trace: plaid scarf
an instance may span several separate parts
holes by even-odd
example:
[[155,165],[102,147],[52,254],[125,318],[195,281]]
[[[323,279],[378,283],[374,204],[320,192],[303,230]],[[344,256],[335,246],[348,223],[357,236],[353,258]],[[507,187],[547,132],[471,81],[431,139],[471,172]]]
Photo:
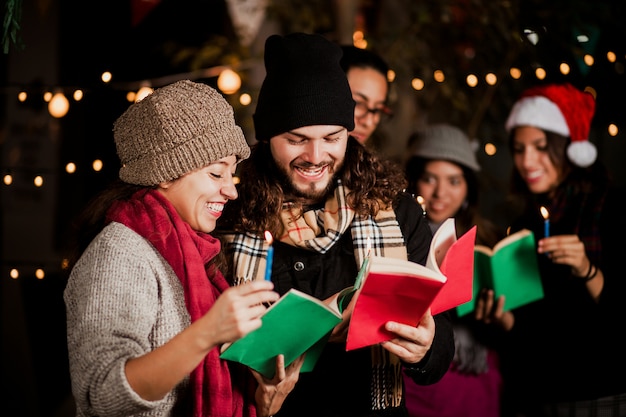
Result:
[[[339,181],[332,197],[328,198],[323,208],[302,212],[296,211],[292,204],[286,203],[281,213],[283,232],[279,238],[281,242],[294,246],[324,254],[338,241],[349,228],[353,239],[356,265],[360,266],[369,248],[372,255],[408,259],[403,236],[393,210],[380,210],[375,217],[359,218],[346,202],[347,189]],[[379,345],[375,345],[371,347],[372,359],[372,409],[381,409],[400,406],[402,398],[402,367],[398,357],[391,354]],[[264,238],[248,233],[225,236],[233,253],[234,267],[234,280],[237,285],[255,279],[264,279],[267,253],[269,245]]]
[[[230,286],[219,270],[210,267],[209,263],[218,253],[220,249],[219,240],[207,234],[194,231],[187,223],[183,221],[169,201],[156,190],[138,191],[129,201],[116,201],[107,214],[107,221],[115,221],[125,225],[149,241],[171,266],[180,280],[184,291],[185,301],[192,323],[203,316],[213,305],[219,295]],[[242,393],[238,391],[233,383],[227,362],[219,360],[219,350],[216,346],[208,352],[204,359],[192,373],[190,379],[194,401],[193,417],[224,416],[256,416],[255,406],[245,403]]]

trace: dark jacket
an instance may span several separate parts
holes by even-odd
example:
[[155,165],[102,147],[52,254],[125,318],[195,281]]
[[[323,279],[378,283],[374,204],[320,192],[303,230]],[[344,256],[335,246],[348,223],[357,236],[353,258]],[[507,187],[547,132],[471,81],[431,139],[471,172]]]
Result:
[[[325,416],[378,416],[406,415],[406,408],[389,409],[375,413],[371,411],[370,384],[371,359],[369,347],[346,352],[344,344],[328,344],[313,372],[301,374],[295,389],[290,393],[278,416]],[[351,235],[348,231],[342,237],[340,241],[324,254],[305,250],[279,242],[274,244],[274,256],[272,276],[277,291],[282,294],[295,287],[322,300],[353,284],[357,271]],[[449,312],[435,316],[436,328],[435,338],[429,354],[420,363],[404,368],[418,384],[426,385],[437,382],[446,372],[454,354],[454,345]],[[402,194],[397,200],[394,209],[405,240],[409,259],[424,265],[431,238],[431,233],[416,201],[407,194]]]
[[[587,400],[626,392],[626,358],[623,345],[623,327],[626,320],[626,277],[623,266],[625,251],[626,217],[622,212],[623,192],[609,192],[600,207],[595,207],[602,190],[597,190],[586,199],[580,198],[566,204],[560,221],[551,221],[551,235],[572,234],[577,227],[584,233],[593,222],[599,222],[599,235],[602,251],[590,259],[603,270],[604,287],[597,304],[590,296],[582,279],[572,275],[570,267],[553,263],[546,256],[538,255],[545,297],[541,300],[515,310],[515,325],[507,337],[502,357],[505,386],[508,402],[515,408],[526,408],[536,403]],[[539,239],[543,237],[543,221],[534,210],[521,218],[513,230],[525,227],[531,229]]]

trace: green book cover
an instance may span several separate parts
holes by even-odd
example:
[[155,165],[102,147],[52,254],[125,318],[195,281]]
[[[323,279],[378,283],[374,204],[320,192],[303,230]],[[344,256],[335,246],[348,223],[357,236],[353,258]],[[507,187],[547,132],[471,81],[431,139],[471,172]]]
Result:
[[341,314],[318,299],[295,289],[291,289],[265,311],[261,318],[262,326],[223,348],[220,358],[241,363],[255,370],[268,378],[272,378],[275,372],[276,357],[282,353],[285,357],[285,367],[301,355],[306,352],[305,360],[300,372],[308,372],[312,371],[334,327],[341,322]]
[[491,249],[477,244],[474,250],[474,269],[473,292],[472,300],[457,307],[457,313],[460,317],[473,311],[476,298],[481,288],[492,288],[496,298],[505,295],[504,311],[508,311],[543,298],[544,294],[538,267],[537,257],[534,234],[530,230],[524,229],[504,238]]

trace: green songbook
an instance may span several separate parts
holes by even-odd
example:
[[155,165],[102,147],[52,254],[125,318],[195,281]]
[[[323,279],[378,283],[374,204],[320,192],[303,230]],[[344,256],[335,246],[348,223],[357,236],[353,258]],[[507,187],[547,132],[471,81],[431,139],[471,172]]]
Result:
[[504,312],[544,298],[544,293],[538,266],[535,239],[532,231],[523,229],[506,237],[494,245],[493,249],[477,244],[474,249],[474,267],[473,296],[471,300],[457,307],[457,314],[461,316],[474,311],[476,297],[482,288],[490,288],[494,290],[495,297],[505,296]]
[[285,366],[287,366],[301,355],[306,352],[305,360],[300,372],[308,372],[312,371],[334,327],[341,322],[342,316],[338,310],[325,304],[319,299],[292,288],[267,309],[261,317],[262,325],[258,328],[232,343],[223,347],[220,358],[241,363],[253,369],[268,378],[272,378],[275,374],[276,358],[279,354],[283,354],[285,358]]

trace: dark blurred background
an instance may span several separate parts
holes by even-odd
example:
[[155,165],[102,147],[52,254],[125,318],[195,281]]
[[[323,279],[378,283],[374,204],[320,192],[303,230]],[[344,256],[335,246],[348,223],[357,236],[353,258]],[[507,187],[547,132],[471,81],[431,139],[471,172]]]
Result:
[[[437,0],[122,0],[100,3],[72,0],[4,0],[3,52],[0,56],[0,166],[3,181],[0,185],[1,268],[0,272],[2,397],[0,412],[3,416],[64,417],[74,415],[67,364],[63,291],[68,272],[63,266],[70,250],[71,222],[91,197],[117,176],[118,165],[111,133],[112,122],[129,106],[128,93],[146,84],[154,88],[186,77],[217,86],[217,76],[224,65],[239,73],[242,83],[238,93],[226,94],[251,145],[255,141],[251,117],[264,72],[262,59],[264,39],[270,34],[298,31],[319,33],[339,43],[352,43],[354,34],[362,32],[368,48],[382,54],[396,74],[390,97],[395,116],[381,127],[375,142],[380,151],[402,163],[409,134],[426,123],[449,121],[466,130],[474,140],[487,188],[482,204],[486,214],[505,224],[500,207],[511,167],[503,125],[509,109],[522,90],[539,82],[568,81],[580,88],[591,87],[597,92],[597,110],[590,137],[618,183],[626,184],[626,116],[624,67],[626,59],[626,2],[619,0]],[[69,99],[69,111],[62,119],[50,116],[43,93],[63,92]],[[249,94],[252,103],[244,105],[239,100],[242,93]],[[71,96],[77,88],[85,94],[79,102]],[[105,70],[113,74],[110,83],[100,79]],[[433,73],[440,69],[446,78],[436,82]],[[416,78],[425,84],[419,91],[411,86]],[[476,75],[477,85],[468,86],[468,76]],[[520,78],[511,77],[510,68],[520,69]],[[486,82],[488,73],[498,79],[492,86]],[[29,94],[24,102],[17,99],[20,91]],[[559,68],[564,62],[570,67],[565,75]],[[102,161],[101,169],[93,169],[94,160]],[[73,163],[76,171],[68,173],[68,163]],[[536,75],[545,70],[543,80]]]

